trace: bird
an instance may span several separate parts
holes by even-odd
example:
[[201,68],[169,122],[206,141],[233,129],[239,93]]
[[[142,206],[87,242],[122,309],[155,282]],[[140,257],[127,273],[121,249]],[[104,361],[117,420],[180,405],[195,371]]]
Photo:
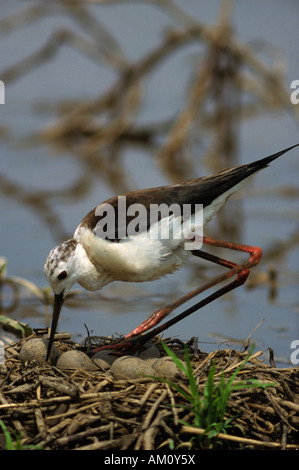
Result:
[[[245,282],[249,273],[249,269],[260,261],[263,251],[259,248],[210,238],[203,235],[203,229],[225,203],[230,196],[237,191],[255,174],[268,166],[271,162],[299,145],[299,143],[267,157],[245,164],[219,171],[213,174],[170,185],[136,190],[110,198],[93,208],[82,220],[76,229],[73,236],[50,251],[44,266],[44,273],[54,293],[53,312],[47,351],[47,361],[50,354],[64,299],[74,284],[78,283],[87,290],[94,291],[99,290],[113,281],[134,282],[142,282],[156,280],[175,271],[185,264],[189,256],[192,255],[228,268],[225,272],[155,312],[131,332],[127,334],[119,347],[120,351],[132,350],[132,342],[135,348],[166,328]],[[202,292],[235,275],[235,280],[162,325],[156,326],[176,308]],[[249,259],[241,265],[216,256],[203,250],[202,246],[217,246],[249,253]],[[143,208],[143,217],[136,217],[136,213],[141,213]],[[158,212],[157,208],[170,209]],[[186,217],[184,214],[184,208],[188,209]],[[156,218],[152,217],[153,207]]]

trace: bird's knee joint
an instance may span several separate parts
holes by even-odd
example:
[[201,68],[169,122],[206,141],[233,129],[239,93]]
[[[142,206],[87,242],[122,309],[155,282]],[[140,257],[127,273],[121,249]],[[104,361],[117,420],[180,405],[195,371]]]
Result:
[[246,270],[242,270],[240,273],[239,272],[236,279],[239,284],[240,285],[244,284],[246,281],[249,275],[249,269],[244,269]]
[[252,262],[253,265],[258,264],[262,256],[262,249],[259,247],[251,247],[250,258]]

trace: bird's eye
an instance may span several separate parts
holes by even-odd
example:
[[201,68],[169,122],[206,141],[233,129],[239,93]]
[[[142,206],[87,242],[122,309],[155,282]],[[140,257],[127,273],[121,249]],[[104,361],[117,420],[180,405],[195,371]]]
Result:
[[62,280],[66,278],[67,277],[67,273],[66,271],[62,271],[57,277],[58,280]]

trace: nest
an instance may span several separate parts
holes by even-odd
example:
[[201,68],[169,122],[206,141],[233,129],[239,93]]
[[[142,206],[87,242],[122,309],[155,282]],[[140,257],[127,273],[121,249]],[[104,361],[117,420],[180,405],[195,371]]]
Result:
[[[258,387],[234,390],[229,397],[225,416],[231,419],[229,433],[219,433],[210,439],[204,439],[205,430],[194,426],[194,413],[184,396],[167,383],[147,377],[131,380],[116,380],[106,371],[91,372],[80,370],[68,374],[49,364],[21,363],[18,357],[23,340],[6,348],[5,366],[0,369],[0,419],[13,439],[17,436],[23,448],[40,448],[46,450],[160,450],[166,451],[170,449],[198,450],[203,448],[224,449],[299,449],[299,392],[298,371],[294,368],[280,369],[267,365],[259,359],[260,352],[253,354],[237,376],[238,380],[256,379],[263,383],[271,384],[268,388]],[[216,363],[215,381],[222,373],[227,380],[249,353],[228,349],[207,353],[196,351],[189,343],[188,350],[199,392],[203,391],[211,364]],[[167,339],[167,343],[179,358],[184,356],[183,344],[179,341]],[[5,449],[5,433],[0,433],[0,449]],[[179,385],[188,392],[188,382],[182,377]],[[161,354],[165,354],[159,338],[155,338],[155,344],[159,347]],[[62,348],[71,347],[63,343]]]

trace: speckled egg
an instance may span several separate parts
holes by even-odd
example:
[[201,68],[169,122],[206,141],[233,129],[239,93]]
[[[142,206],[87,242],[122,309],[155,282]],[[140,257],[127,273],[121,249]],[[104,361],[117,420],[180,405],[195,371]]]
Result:
[[114,377],[118,379],[134,379],[139,378],[145,376],[151,376],[155,375],[153,368],[145,361],[137,357],[131,356],[123,356],[115,360],[112,365],[110,370]]
[[65,371],[73,371],[78,369],[82,369],[88,371],[95,371],[99,369],[96,366],[87,355],[80,351],[73,350],[69,350],[62,354],[59,358],[57,362],[57,367]]
[[[21,348],[20,355],[20,361],[24,364],[29,361],[34,361],[39,364],[46,363],[46,359],[48,343],[48,340],[44,338],[32,338],[24,343]],[[52,365],[55,365],[59,357],[59,353],[54,344],[51,349],[49,360]]]

